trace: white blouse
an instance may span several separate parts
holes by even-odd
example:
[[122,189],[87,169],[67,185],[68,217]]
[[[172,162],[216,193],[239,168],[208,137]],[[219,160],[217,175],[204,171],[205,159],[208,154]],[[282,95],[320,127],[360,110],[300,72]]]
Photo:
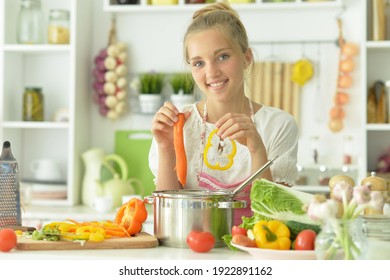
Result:
[[[201,136],[204,129],[204,123],[202,117],[198,111],[195,104],[192,104],[184,107],[182,111],[191,111],[191,115],[184,125],[184,139],[188,166],[187,171],[187,180],[185,188],[190,189],[195,189],[200,188],[197,175],[201,171],[215,178],[220,182],[227,185],[236,184],[243,181],[251,175],[251,163],[250,154],[246,146],[240,144],[235,142],[234,152],[231,144],[224,146],[223,153],[230,163],[222,160],[218,162],[217,153],[210,150],[210,159],[207,163],[203,160],[203,156],[207,144],[216,144],[210,135],[215,128],[214,124],[206,123],[206,130],[204,142],[202,142]],[[279,156],[271,166],[271,171],[274,181],[287,184],[292,186],[297,176],[297,170],[298,128],[294,118],[286,112],[279,109],[263,105],[253,116],[255,126],[261,136],[267,152],[267,158],[271,159],[278,155]],[[158,151],[156,142],[153,139],[149,155],[149,164],[152,172],[156,177],[158,166]],[[226,169],[215,168],[218,164],[230,167]],[[229,153],[234,154],[233,158],[229,158]]]

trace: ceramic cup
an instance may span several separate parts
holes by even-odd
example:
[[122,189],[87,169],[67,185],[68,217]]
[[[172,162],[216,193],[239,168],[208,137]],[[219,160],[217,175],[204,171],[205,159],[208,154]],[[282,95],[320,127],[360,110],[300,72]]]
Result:
[[50,159],[36,159],[31,162],[31,170],[34,174],[34,178],[41,181],[60,181],[62,178],[59,164],[54,161]]
[[112,196],[98,196],[94,198],[93,207],[97,212],[102,213],[107,213],[111,211],[113,207],[113,200]]

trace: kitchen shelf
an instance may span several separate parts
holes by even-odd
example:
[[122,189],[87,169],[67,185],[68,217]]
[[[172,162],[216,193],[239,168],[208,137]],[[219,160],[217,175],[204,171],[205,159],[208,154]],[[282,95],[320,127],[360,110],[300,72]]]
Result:
[[[263,2],[260,0],[254,2],[244,3],[232,2],[231,5],[236,11],[256,11],[279,10],[284,9],[288,10],[297,9],[339,9],[343,7],[342,0],[315,2],[310,2],[299,0],[292,2]],[[130,4],[126,5],[120,4],[116,4],[116,0],[104,0],[103,8],[104,12],[119,13],[156,12],[169,12],[192,11],[199,9],[203,4],[186,4],[184,0],[179,0],[178,4],[160,5],[154,5],[150,4],[145,0],[141,0],[139,4]]]
[[367,124],[366,129],[368,131],[390,131],[390,124]]
[[366,44],[367,49],[390,49],[390,41],[386,40],[387,41],[367,41]]
[[[80,203],[81,176],[83,168],[79,155],[87,149],[89,144],[88,126],[90,98],[86,93],[90,91],[90,82],[89,77],[90,69],[84,58],[89,57],[90,51],[91,9],[93,0],[41,0],[42,10],[46,23],[51,9],[65,9],[70,11],[69,27],[70,31],[70,43],[61,45],[49,44],[16,44],[16,30],[20,1],[10,0],[2,0],[0,6],[0,141],[7,140],[11,142],[13,153],[18,162],[20,180],[27,178],[33,178],[33,172],[30,167],[31,162],[36,159],[44,158],[58,162],[66,184],[66,198],[60,199],[54,199],[34,200],[33,204],[49,206],[72,206]],[[44,98],[44,121],[38,122],[22,121],[24,87],[41,87]],[[53,117],[63,112],[67,118],[67,122],[53,121]]]
[[[365,70],[363,74],[363,97],[364,103],[363,112],[367,112],[367,89],[371,87],[375,81],[383,81],[390,80],[390,66],[388,62],[390,57],[390,38],[386,37],[386,40],[376,41],[372,40],[373,36],[372,28],[373,24],[371,1],[364,1],[362,7],[364,10],[363,14],[365,17],[365,29],[363,34],[365,34],[365,41],[363,45],[362,53],[364,56],[366,65],[363,69]],[[376,170],[379,157],[389,149],[390,123],[364,123],[365,133],[365,157],[363,170],[367,174],[372,171]],[[385,14],[390,13],[390,6],[386,5],[385,10]]]
[[17,121],[6,121],[1,125],[5,128],[12,128],[33,129],[68,129],[69,127],[69,123],[65,122],[37,122]]
[[3,48],[5,52],[27,53],[41,53],[54,52],[52,53],[59,52],[68,52],[72,49],[70,45],[51,45],[47,44],[39,45],[27,45],[9,44],[5,44]]

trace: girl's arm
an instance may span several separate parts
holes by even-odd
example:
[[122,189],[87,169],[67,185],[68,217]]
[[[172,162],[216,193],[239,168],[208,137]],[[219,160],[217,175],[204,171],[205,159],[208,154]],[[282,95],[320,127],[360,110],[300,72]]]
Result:
[[176,160],[175,157],[175,151],[173,147],[167,148],[158,148],[159,157],[156,187],[157,190],[172,190],[179,189],[180,187],[175,169]]

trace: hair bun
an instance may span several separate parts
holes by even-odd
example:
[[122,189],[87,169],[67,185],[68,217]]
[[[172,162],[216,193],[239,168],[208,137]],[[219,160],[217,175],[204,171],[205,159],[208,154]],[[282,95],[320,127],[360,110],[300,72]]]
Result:
[[217,1],[217,2],[210,4],[201,8],[194,13],[192,18],[194,20],[199,17],[204,16],[213,12],[219,11],[223,11],[227,12],[236,17],[239,18],[238,13],[234,10],[233,10],[228,1]]

